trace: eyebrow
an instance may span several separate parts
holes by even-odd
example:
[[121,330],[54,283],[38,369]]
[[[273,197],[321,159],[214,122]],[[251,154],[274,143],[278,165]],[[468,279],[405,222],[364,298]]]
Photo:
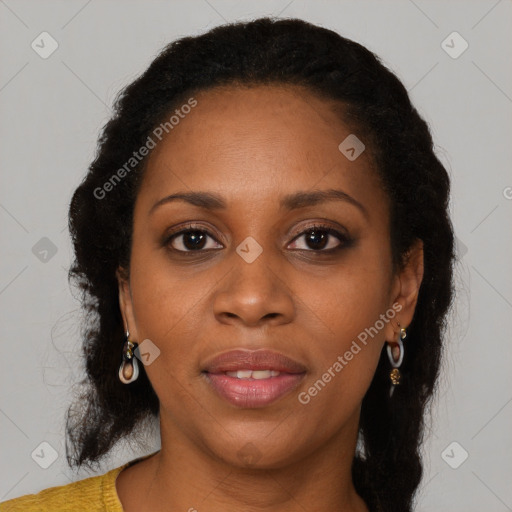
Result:
[[[343,201],[356,206],[368,219],[368,210],[357,200],[345,192],[337,189],[329,189],[325,190],[301,191],[284,196],[280,202],[280,207],[290,211],[293,210],[310,206],[314,206],[320,203],[328,201]],[[199,192],[180,192],[169,195],[156,202],[150,209],[149,214],[151,214],[159,207],[165,204],[178,200],[184,201],[195,206],[209,210],[227,209],[227,204],[223,198],[219,195],[214,193],[197,191]]]

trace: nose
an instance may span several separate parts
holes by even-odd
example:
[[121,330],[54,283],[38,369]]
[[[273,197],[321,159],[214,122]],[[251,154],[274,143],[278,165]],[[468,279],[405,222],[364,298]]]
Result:
[[214,297],[214,315],[220,323],[237,323],[253,327],[268,324],[276,325],[288,323],[293,319],[295,312],[293,293],[287,280],[285,271],[272,258],[269,251],[264,250],[256,259],[250,263],[244,260],[239,254],[234,251],[230,258],[231,269],[221,282],[220,287]]

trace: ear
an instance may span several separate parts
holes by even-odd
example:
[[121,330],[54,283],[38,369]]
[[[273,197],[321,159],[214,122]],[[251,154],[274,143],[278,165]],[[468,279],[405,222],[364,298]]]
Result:
[[[394,308],[397,312],[393,325],[388,324],[389,329],[386,333],[386,340],[391,341],[395,341],[401,327],[405,328],[409,326],[413,318],[424,273],[424,265],[423,242],[422,240],[417,239],[409,251],[407,252],[404,266],[394,278],[392,297],[393,299]],[[397,326],[399,321],[400,327]]]
[[131,340],[138,340],[137,328],[134,313],[128,273],[124,268],[121,267],[116,270],[116,277],[118,281],[119,293],[119,301],[120,309],[123,320],[125,330],[129,331]]

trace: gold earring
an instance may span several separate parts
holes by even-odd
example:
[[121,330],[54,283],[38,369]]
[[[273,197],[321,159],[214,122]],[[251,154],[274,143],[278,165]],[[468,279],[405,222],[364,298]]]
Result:
[[127,329],[126,334],[126,340],[124,344],[123,351],[122,362],[119,368],[119,378],[123,384],[129,384],[137,379],[139,374],[138,362],[136,357],[134,357],[134,352],[138,345],[137,343],[129,340],[129,332]]
[[[401,374],[399,370],[403,360],[404,352],[403,340],[407,337],[406,328],[400,328],[400,330],[396,342],[388,342],[387,349],[388,358],[392,367],[390,374],[391,385],[389,395],[392,396],[396,385],[400,385]],[[399,322],[397,326],[400,326]]]

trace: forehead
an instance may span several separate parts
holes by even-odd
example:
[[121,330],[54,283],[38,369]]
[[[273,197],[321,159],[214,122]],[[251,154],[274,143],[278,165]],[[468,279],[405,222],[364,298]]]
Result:
[[[189,113],[181,115],[179,121],[161,140],[148,158],[141,192],[150,193],[155,201],[165,192],[170,193],[176,190],[208,190],[223,193],[234,198],[264,199],[273,191],[277,193],[296,189],[329,188],[342,186],[346,189],[359,189],[360,196],[369,196],[380,189],[369,151],[364,151],[355,161],[350,161],[339,149],[340,143],[353,134],[340,117],[339,108],[335,112],[334,103],[318,97],[303,87],[274,85],[248,87],[225,86],[199,92],[193,96],[197,104]],[[357,138],[365,140],[360,132]]]

